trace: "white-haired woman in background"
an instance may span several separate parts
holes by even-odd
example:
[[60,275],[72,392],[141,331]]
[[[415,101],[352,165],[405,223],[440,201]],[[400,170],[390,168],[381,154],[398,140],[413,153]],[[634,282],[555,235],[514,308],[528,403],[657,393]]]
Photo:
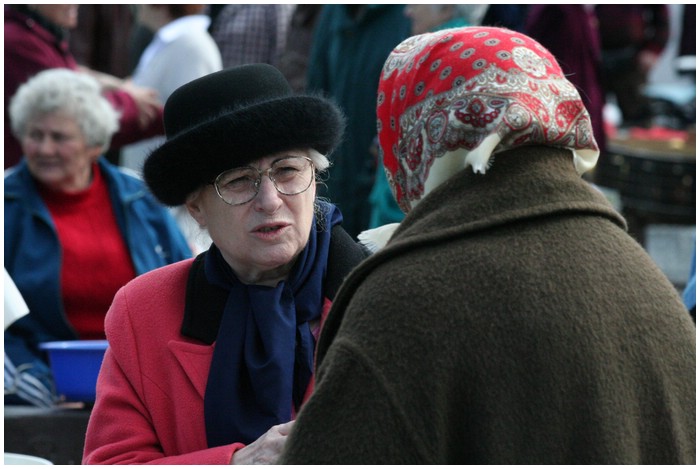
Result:
[[118,115],[102,95],[97,81],[85,74],[65,69],[51,69],[38,74],[20,87],[10,104],[10,115],[13,133],[21,143],[25,159],[5,174],[4,186],[5,202],[4,264],[28,305],[30,313],[13,324],[5,333],[5,351],[12,363],[15,376],[20,369],[23,381],[33,383],[34,392],[22,399],[18,395],[6,393],[5,402],[51,406],[56,400],[48,365],[38,346],[41,342],[78,339],[104,339],[104,317],[116,291],[135,276],[153,269],[192,256],[188,245],[171,216],[148,192],[141,180],[118,169],[101,157],[118,127]]

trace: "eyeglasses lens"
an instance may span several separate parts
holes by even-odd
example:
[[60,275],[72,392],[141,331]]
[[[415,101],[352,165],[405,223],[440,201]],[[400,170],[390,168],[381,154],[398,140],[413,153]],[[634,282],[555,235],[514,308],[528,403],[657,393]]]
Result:
[[225,202],[231,205],[238,205],[243,204],[251,200],[257,195],[262,178],[266,173],[279,193],[286,195],[294,195],[304,192],[310,187],[313,177],[312,163],[310,159],[305,157],[287,157],[275,161],[269,169],[262,171],[250,166],[231,169],[223,172],[216,179],[214,184],[218,194]]

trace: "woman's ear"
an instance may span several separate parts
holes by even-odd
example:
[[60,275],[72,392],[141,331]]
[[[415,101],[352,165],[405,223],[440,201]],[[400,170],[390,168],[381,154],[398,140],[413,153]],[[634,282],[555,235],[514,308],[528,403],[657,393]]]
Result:
[[200,188],[195,191],[188,196],[185,202],[185,205],[190,215],[198,224],[202,228],[206,227],[206,220],[205,211],[203,210],[201,193],[202,189]]

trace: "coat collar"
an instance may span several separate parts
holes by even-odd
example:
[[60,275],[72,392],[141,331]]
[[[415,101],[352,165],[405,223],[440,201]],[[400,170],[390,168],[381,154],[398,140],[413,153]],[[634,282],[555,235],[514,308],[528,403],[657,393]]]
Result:
[[203,399],[205,394],[208,375],[214,348],[211,346],[204,346],[190,342],[173,340],[168,342],[167,347],[173,355],[199,396]]
[[196,339],[210,345],[215,342],[224,308],[229,293],[222,288],[210,284],[206,278],[204,268],[205,252],[197,256],[191,267],[187,283],[185,309],[181,331],[184,336]]
[[[371,256],[346,279],[334,302],[333,308],[342,311],[351,299],[355,291],[372,270],[398,256],[424,246],[430,246],[491,228],[555,214],[574,213],[589,214],[606,218],[626,230],[626,223],[601,192],[582,179],[576,172],[568,150],[537,146],[519,148],[501,153],[486,174],[475,174],[470,168],[463,170],[428,194],[403,220],[386,246]],[[344,315],[330,312],[317,348],[317,368],[321,363],[341,324]]]
[[601,192],[585,181],[576,173],[568,150],[539,146],[517,148],[499,154],[486,174],[476,174],[470,169],[463,170],[437,188],[410,212],[394,235],[396,241],[410,239],[414,241],[484,229],[518,220],[536,217],[556,212],[570,212],[577,211],[594,212],[607,217],[624,229],[628,227],[620,214],[616,212]]

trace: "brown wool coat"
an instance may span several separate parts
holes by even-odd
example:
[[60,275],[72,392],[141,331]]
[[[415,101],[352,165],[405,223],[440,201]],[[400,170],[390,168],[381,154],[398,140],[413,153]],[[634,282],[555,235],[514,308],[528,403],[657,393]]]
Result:
[[282,458],[282,463],[517,464],[695,464],[695,328],[676,291],[641,247],[625,231],[625,223],[602,195],[574,173],[570,153],[534,146],[498,155],[485,176],[464,171],[432,192],[407,217],[388,245],[354,270],[336,298],[320,340],[315,393],[301,411]]

